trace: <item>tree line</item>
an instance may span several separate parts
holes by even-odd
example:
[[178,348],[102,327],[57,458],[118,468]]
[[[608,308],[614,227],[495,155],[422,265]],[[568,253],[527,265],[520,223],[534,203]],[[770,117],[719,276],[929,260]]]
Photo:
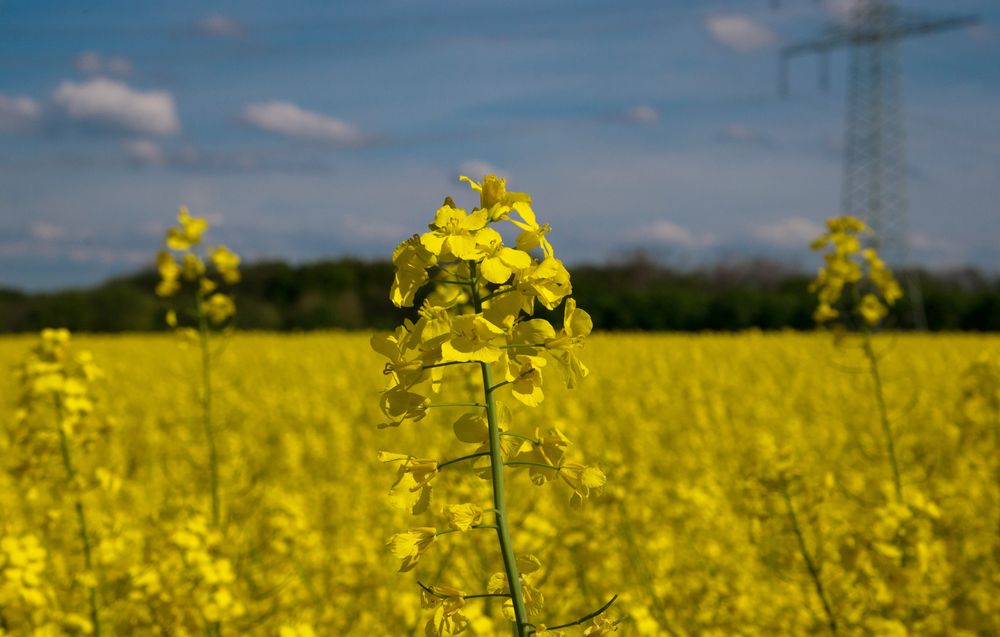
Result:
[[[814,297],[807,291],[812,275],[765,259],[682,270],[664,265],[640,255],[621,262],[573,266],[574,298],[591,314],[598,329],[611,330],[730,331],[754,328],[807,330],[813,328]],[[235,293],[238,309],[236,328],[283,331],[325,329],[389,329],[400,322],[400,312],[389,303],[386,292],[393,278],[393,267],[387,262],[342,259],[302,264],[265,262],[247,265]],[[165,304],[154,295],[156,273],[148,271],[108,281],[91,288],[32,293],[0,288],[0,332],[26,332],[48,327],[64,327],[81,332],[163,331]],[[946,272],[913,271],[920,287],[927,327],[932,330],[1000,331],[1000,277],[965,269]],[[910,295],[894,308],[889,324],[899,329],[913,329],[915,316]]]

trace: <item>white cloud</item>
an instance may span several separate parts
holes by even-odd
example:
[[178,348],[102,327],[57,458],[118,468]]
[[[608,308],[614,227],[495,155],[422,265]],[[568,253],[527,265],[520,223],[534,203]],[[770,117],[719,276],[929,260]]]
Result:
[[340,119],[305,110],[290,102],[278,100],[245,105],[241,115],[245,122],[260,129],[288,136],[337,144],[357,144],[365,138],[357,128]]
[[747,53],[770,46],[776,42],[776,36],[772,31],[748,17],[739,15],[729,14],[731,15],[713,15],[706,18],[705,26],[711,36],[719,43],[731,49],[741,53]]
[[731,123],[724,127],[720,132],[720,136],[722,140],[736,144],[756,146],[769,146],[773,144],[773,139],[768,135],[745,124],[739,123]]
[[132,71],[133,67],[130,60],[122,56],[105,56],[93,51],[84,51],[75,58],[74,64],[79,72],[92,74],[103,73],[117,75],[129,75]]
[[498,168],[494,165],[485,161],[472,159],[461,162],[455,170],[456,178],[460,176],[467,176],[478,182],[484,175],[493,174],[507,179],[507,172]]
[[8,97],[0,94],[0,132],[13,132],[27,130],[38,124],[42,115],[42,107],[38,102],[30,98],[22,96]]
[[644,225],[639,230],[633,238],[692,248],[712,246],[718,242],[713,234],[696,235],[687,229],[667,220],[661,219]]
[[138,91],[121,82],[104,78],[96,78],[85,82],[64,81],[53,94],[53,101],[70,118],[78,121],[96,123],[135,132],[162,135],[177,133],[181,129],[173,95],[166,91]]
[[660,118],[659,111],[648,105],[637,105],[626,110],[624,116],[627,121],[638,124],[654,124],[658,122]]
[[206,35],[233,38],[243,36],[245,29],[241,23],[230,17],[220,14],[211,14],[203,17],[196,22],[195,26],[197,30]]
[[752,237],[771,244],[786,247],[804,247],[824,232],[824,226],[814,221],[800,217],[792,217],[758,226],[751,229]]
[[47,222],[36,222],[31,225],[30,230],[30,235],[35,239],[45,242],[51,242],[60,240],[66,236],[66,229],[62,226]]
[[162,150],[157,143],[147,139],[133,139],[125,141],[122,145],[125,151],[131,160],[141,164],[154,165],[162,164],[166,158]]

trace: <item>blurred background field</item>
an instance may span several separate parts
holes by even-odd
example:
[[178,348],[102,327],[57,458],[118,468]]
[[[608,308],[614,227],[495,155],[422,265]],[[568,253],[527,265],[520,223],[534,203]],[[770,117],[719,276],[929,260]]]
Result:
[[[514,409],[518,429],[557,427],[576,443],[580,460],[598,464],[608,475],[608,487],[578,510],[570,509],[565,488],[538,488],[516,470],[508,486],[517,548],[542,560],[546,606],[541,621],[580,616],[620,593],[610,617],[629,616],[620,629],[626,635],[803,635],[825,631],[826,621],[795,540],[784,493],[795,508],[804,539],[816,559],[842,635],[994,635],[1000,628],[998,434],[997,394],[968,370],[999,363],[1000,340],[992,336],[882,334],[877,339],[902,473],[905,505],[894,504],[865,361],[849,343],[837,347],[823,334],[745,332],[732,335],[596,335],[581,353],[592,372],[578,391],[552,384],[538,410]],[[225,587],[227,634],[284,634],[423,635],[416,579],[475,590],[500,565],[484,534],[442,537],[413,573],[399,575],[383,543],[390,533],[409,524],[409,514],[390,508],[386,494],[396,472],[376,461],[376,450],[401,451],[441,459],[462,455],[445,409],[396,429],[378,430],[382,361],[369,349],[367,333],[319,332],[303,335],[243,334],[217,339],[216,400],[226,542],[201,534],[205,520],[203,443],[197,428],[197,351],[166,335],[79,336],[74,347],[91,350],[106,375],[96,384],[97,418],[110,422],[106,438],[79,452],[80,474],[100,476],[83,491],[92,519],[105,620],[110,634],[200,634],[206,608]],[[67,627],[66,614],[85,608],[78,564],[80,558],[56,460],[35,459],[32,485],[22,483],[26,450],[16,446],[14,369],[34,339],[8,336],[0,338],[0,419],[5,429],[0,456],[0,535],[35,534],[48,551],[39,603],[7,599],[2,612],[14,635],[26,625]],[[213,579],[184,565],[198,545],[217,563],[228,559],[236,577]],[[469,602],[472,635],[501,635],[495,606]],[[460,481],[440,481],[428,524],[451,495],[476,496],[478,486],[456,494]],[[458,376],[444,395],[466,391]]]

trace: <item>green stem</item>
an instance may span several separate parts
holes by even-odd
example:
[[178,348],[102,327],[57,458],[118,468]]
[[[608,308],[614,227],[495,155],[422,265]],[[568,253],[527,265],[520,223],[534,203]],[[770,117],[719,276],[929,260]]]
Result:
[[[94,576],[92,562],[92,546],[87,524],[85,511],[82,500],[82,495],[78,494],[74,503],[78,522],[79,533],[83,547],[85,565],[89,576]],[[72,490],[76,475],[73,465],[68,437],[62,425],[63,417],[63,410],[61,401],[56,397],[55,405],[61,452],[64,466],[67,474],[67,478]],[[88,593],[91,619],[94,629],[94,637],[101,637],[101,626],[97,602],[97,591],[95,586],[88,586]]]
[[471,454],[452,459],[437,465],[438,470],[439,470],[449,465],[462,461],[490,455],[489,452],[479,452]]
[[[435,537],[437,537],[454,533],[463,532],[459,529],[447,529],[435,532]],[[496,525],[482,524],[470,526],[470,529],[492,529],[496,530],[498,528]]]
[[[470,599],[489,598],[501,597],[502,598],[509,598],[511,595],[504,593],[485,593],[481,594],[474,594],[462,595],[461,598],[466,600]],[[418,580],[418,585],[426,592],[436,597],[443,599],[449,599],[450,596],[438,593],[429,587]]]
[[209,345],[209,334],[208,323],[201,294],[197,295],[197,306],[202,368],[202,423],[209,454],[212,523],[218,528],[221,517],[221,509],[219,493],[218,455],[212,420],[211,355]]
[[[496,406],[493,393],[489,390],[493,385],[490,364],[480,363],[488,424],[490,445],[491,479],[498,541],[503,560],[515,617],[514,630],[518,637],[528,637],[527,614],[515,555],[510,536],[504,479],[504,463],[501,450],[501,443]],[[477,286],[470,286],[475,313],[482,313],[482,305]],[[475,262],[470,262],[470,279],[476,280],[477,275]]]
[[864,331],[863,349],[869,363],[870,371],[873,380],[875,395],[879,410],[881,426],[890,462],[896,498],[899,503],[903,501],[901,481],[895,449],[895,443],[889,419],[877,357],[873,349],[870,329],[866,327]]
[[448,366],[466,364],[470,364],[475,361],[450,361],[448,362],[444,362],[426,365],[422,365],[421,369],[429,369]]
[[783,476],[781,482],[781,488],[785,503],[787,512],[803,558],[817,594],[821,602],[826,615],[828,625],[833,635],[838,635],[837,623],[820,578],[820,573],[807,547],[789,491],[787,482]]
[[[199,340],[201,352],[202,372],[202,423],[209,454],[209,461],[212,523],[215,527],[219,529],[221,518],[221,505],[219,491],[218,453],[212,419],[211,357],[208,322],[201,293],[196,295],[199,327]],[[206,628],[210,635],[221,637],[222,633],[221,622],[217,621],[212,623]]]
[[524,440],[532,443],[536,445],[540,445],[540,442],[532,437],[512,432],[501,432],[501,437],[510,437]]
[[502,290],[497,290],[491,293],[486,295],[479,300],[482,302],[484,302],[494,298],[511,292],[516,291],[517,288],[513,286]]
[[600,608],[584,616],[573,621],[551,627],[547,627],[547,630],[558,630],[579,625],[602,614],[612,606],[618,598],[618,595],[616,594]]
[[428,409],[434,408],[451,407],[473,407],[484,408],[487,406],[481,403],[471,402],[451,402],[447,403],[436,403],[428,405],[427,406]]
[[540,468],[552,470],[557,472],[561,470],[561,466],[548,465],[546,464],[528,461],[509,461],[505,463],[508,466],[532,466]]

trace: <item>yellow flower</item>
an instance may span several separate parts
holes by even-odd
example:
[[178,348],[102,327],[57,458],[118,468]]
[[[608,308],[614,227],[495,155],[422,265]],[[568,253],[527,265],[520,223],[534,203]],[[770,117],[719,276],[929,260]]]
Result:
[[872,290],[863,294],[856,306],[849,309],[849,313],[860,315],[869,327],[877,325],[887,315],[889,307],[902,297],[902,290],[889,268],[872,247],[862,249],[858,234],[869,230],[859,219],[844,216],[827,220],[827,231],[811,244],[814,250],[821,250],[828,246],[832,248],[823,255],[824,264],[809,287],[810,292],[817,293],[818,305],[812,316],[817,323],[832,321],[841,315],[836,307],[843,304],[842,298],[845,288],[853,286],[852,293],[854,299],[859,291]]
[[232,285],[238,283],[240,279],[239,264],[240,266],[240,257],[223,245],[215,247],[211,254],[211,259],[217,271],[225,283]]
[[872,326],[877,325],[887,314],[887,309],[878,299],[874,294],[869,293],[864,295],[858,309],[859,312],[865,321]]
[[465,605],[465,593],[455,588],[444,586],[434,586],[429,590],[421,590],[421,606],[426,609],[434,609],[433,617],[425,625],[425,636],[430,637],[438,637],[463,633],[469,626],[469,621],[461,612]]
[[431,231],[421,235],[420,240],[423,246],[432,254],[443,259],[476,260],[483,255],[483,247],[478,243],[476,234],[488,224],[488,213],[484,210],[479,210],[467,215],[465,211],[447,204],[438,209],[434,222],[430,225]]
[[[518,288],[524,295],[538,299],[549,311],[555,309],[562,300],[572,292],[570,277],[562,262],[554,258],[547,258],[538,264],[523,271],[516,279]],[[533,308],[530,306],[523,308],[529,314],[533,312]]]
[[198,217],[192,217],[186,206],[182,206],[176,220],[181,224],[167,230],[167,247],[173,250],[189,250],[201,241],[201,237],[208,228],[208,222]]
[[491,363],[497,361],[502,354],[502,350],[498,342],[503,339],[504,331],[486,319],[480,314],[459,316],[453,319],[452,326],[453,333],[451,339],[441,345],[442,360],[459,362],[476,361]]
[[545,237],[552,229],[548,224],[539,225],[535,215],[529,204],[524,202],[516,202],[512,207],[519,214],[523,221],[513,219],[509,221],[523,230],[516,240],[517,249],[527,252],[536,247],[541,247],[544,258],[553,258],[553,250],[551,245]]
[[161,279],[156,288],[156,295],[163,297],[167,297],[173,295],[180,287],[178,279],[181,273],[181,268],[170,253],[165,251],[160,251],[157,256],[157,268],[160,275]]
[[482,522],[483,509],[478,505],[470,503],[462,504],[449,505],[445,507],[445,511],[449,524],[450,528],[464,532],[469,530]]
[[282,625],[279,630],[279,637],[315,637],[316,633],[310,624],[302,623]]
[[182,274],[185,280],[190,281],[194,281],[206,273],[204,264],[198,256],[191,252],[183,254],[182,267]]
[[189,213],[187,207],[181,207],[178,216],[179,226],[171,227],[168,231],[166,237],[167,246],[171,249],[179,251],[187,250],[200,242],[203,234],[208,228],[206,219],[193,217]]
[[584,339],[591,334],[593,326],[592,319],[588,313],[577,308],[575,299],[569,298],[565,301],[563,327],[558,337],[548,340],[544,346],[550,351],[559,363],[566,379],[567,388],[575,388],[583,378],[589,374],[587,367],[576,357],[575,350],[582,347]]
[[500,284],[506,283],[512,275],[526,269],[532,265],[532,257],[524,251],[503,246],[499,240],[490,242],[485,251],[486,255],[481,264],[481,271],[484,278],[491,283]]
[[205,311],[209,319],[212,323],[217,325],[222,323],[235,314],[235,304],[231,297],[225,294],[219,293],[211,295],[205,304]]
[[580,506],[583,499],[589,497],[591,490],[598,489],[606,485],[606,476],[601,470],[595,467],[587,466],[577,463],[564,463],[559,470],[559,477],[574,490],[570,501],[573,506]]
[[395,534],[389,538],[386,545],[394,557],[403,560],[399,572],[407,572],[416,566],[424,552],[432,545],[436,538],[436,529],[432,527],[419,527],[400,533]]
[[542,374],[541,369],[545,366],[546,362],[544,358],[537,356],[521,355],[512,357],[512,364],[508,367],[507,380],[512,383],[512,395],[523,404],[533,407],[538,406],[544,398],[542,387]]
[[416,292],[430,280],[426,270],[437,263],[437,257],[425,248],[418,234],[400,243],[393,252],[392,260],[395,270],[395,274],[390,293],[390,300],[397,307],[412,306]]
[[601,616],[593,619],[592,623],[583,633],[585,637],[599,637],[618,630],[617,624]]
[[[561,463],[566,450],[570,444],[569,440],[558,428],[550,428],[544,435],[537,429],[535,435],[535,441],[523,446],[517,459],[557,468]],[[540,486],[555,476],[555,471],[529,465],[529,475],[533,483]]]
[[381,424],[377,427],[382,428],[399,426],[405,420],[419,421],[425,416],[430,400],[422,395],[408,391],[400,386],[389,389],[382,393],[380,406],[389,421]]
[[438,473],[438,463],[434,460],[417,458],[403,454],[381,451],[377,455],[379,461],[385,463],[399,462],[397,478],[390,489],[389,495],[390,503],[397,508],[410,510],[412,514],[417,515],[426,511],[430,503],[432,491],[431,483]]
[[485,175],[481,184],[474,181],[466,176],[460,176],[460,180],[468,183],[473,190],[480,193],[480,208],[489,211],[489,218],[494,221],[504,218],[509,212],[513,204],[520,202],[530,204],[531,198],[527,193],[515,192],[507,192],[505,184],[505,179],[499,178],[495,175]]

